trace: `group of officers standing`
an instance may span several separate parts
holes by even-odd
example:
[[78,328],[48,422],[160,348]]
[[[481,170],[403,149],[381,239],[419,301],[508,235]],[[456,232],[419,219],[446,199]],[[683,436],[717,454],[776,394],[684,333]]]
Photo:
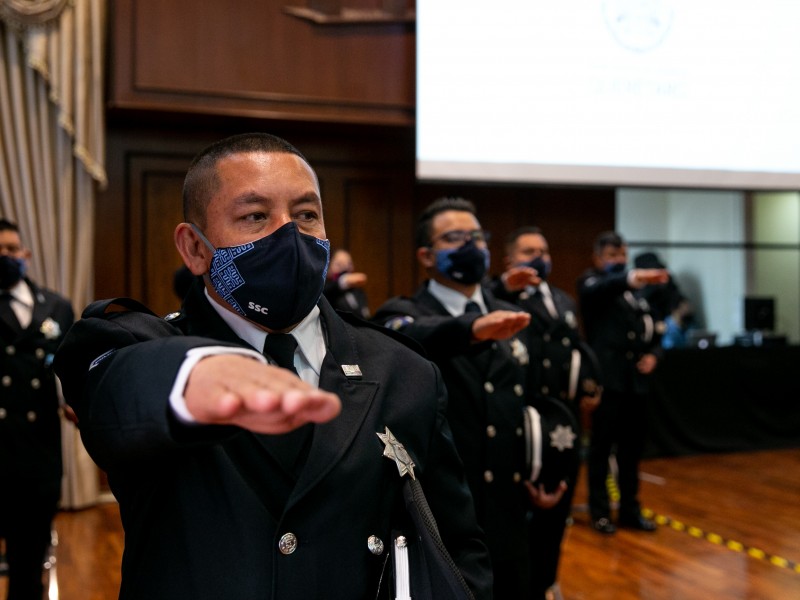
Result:
[[[225,597],[302,597],[326,592],[341,597],[403,597],[386,591],[386,560],[405,537],[394,534],[401,495],[407,512],[424,516],[410,525],[421,543],[428,539],[427,570],[451,574],[411,586],[417,597],[451,597],[434,590],[459,589],[452,597],[541,598],[556,584],[559,553],[577,479],[582,421],[590,417],[589,503],[593,527],[602,534],[615,533],[606,484],[610,453],[616,454],[621,494],[617,524],[649,532],[656,526],[642,516],[638,500],[638,464],[643,444],[646,379],[657,363],[658,329],[639,290],[668,281],[664,269],[628,269],[626,243],[613,231],[600,234],[594,248],[594,266],[579,281],[578,291],[586,343],[579,333],[577,308],[569,294],[547,284],[553,263],[542,231],[522,227],[508,236],[504,275],[489,282],[488,233],[481,228],[473,203],[459,198],[439,198],[420,215],[415,231],[416,257],[429,278],[413,296],[391,298],[366,322],[351,293],[344,312],[335,313],[321,297],[330,256],[316,174],[296,147],[267,134],[243,134],[207,147],[194,161],[184,184],[184,222],[176,226],[175,243],[194,280],[179,312],[162,319],[128,298],[93,303],[74,327],[67,309],[55,329],[39,323],[38,303],[49,297],[23,276],[26,257],[16,226],[4,233],[13,243],[0,246],[4,303],[18,313],[30,293],[33,321],[3,317],[4,369],[15,368],[26,335],[40,334],[49,345],[36,355],[50,388],[47,403],[56,411],[54,365],[91,457],[105,470],[120,505],[126,536],[121,598]],[[3,394],[2,442],[25,439],[34,422],[24,393]],[[32,469],[12,464],[13,448],[2,446],[0,465],[4,479],[16,473],[10,497],[24,503],[38,489],[24,481]],[[55,503],[51,497],[27,569],[34,580]],[[11,567],[17,561],[9,519],[2,519]],[[427,503],[408,484],[418,476],[425,484]],[[40,597],[40,579],[32,587],[14,598]],[[251,300],[266,297],[269,307]]]
[[[600,233],[594,247],[594,266],[581,276],[577,286],[588,343],[580,335],[577,305],[569,294],[547,283],[553,264],[546,238],[538,227],[523,227],[506,236],[505,272],[493,281],[486,277],[489,264],[488,235],[481,227],[473,203],[461,198],[440,198],[427,207],[417,222],[416,255],[428,278],[412,297],[393,297],[380,307],[372,320],[417,339],[442,372],[448,391],[448,417],[476,506],[479,521],[486,533],[494,574],[494,593],[497,598],[545,598],[548,591],[558,596],[557,575],[561,544],[569,515],[579,469],[582,423],[592,423],[588,456],[590,514],[593,527],[602,534],[614,534],[607,484],[610,456],[616,456],[620,490],[619,525],[651,532],[656,526],[642,515],[638,499],[638,463],[643,449],[647,376],[654,370],[659,351],[658,328],[638,290],[668,281],[665,269],[628,269],[626,242],[615,232]],[[531,450],[524,415],[533,408],[542,452],[540,466],[521,461],[519,453]]]

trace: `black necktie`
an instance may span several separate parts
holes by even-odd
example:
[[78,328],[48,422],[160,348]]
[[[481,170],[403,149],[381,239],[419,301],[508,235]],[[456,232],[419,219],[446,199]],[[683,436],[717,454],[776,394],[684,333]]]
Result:
[[10,293],[2,292],[0,295],[0,318],[7,323],[14,333],[20,333],[22,329],[21,325],[11,305],[12,298]]
[[[267,436],[267,444],[288,473],[298,477],[307,457],[312,426],[307,424],[285,434]],[[269,334],[265,339],[263,354],[274,361],[278,366],[290,370],[297,375],[294,365],[294,353],[297,347],[297,340],[290,334]]]
[[297,347],[297,340],[290,334],[281,334],[277,333],[268,335],[264,343],[263,354],[274,361],[278,366],[288,369],[297,374],[294,364],[294,353]]
[[464,313],[482,313],[482,309],[481,309],[479,304],[473,301],[469,301],[465,306]]

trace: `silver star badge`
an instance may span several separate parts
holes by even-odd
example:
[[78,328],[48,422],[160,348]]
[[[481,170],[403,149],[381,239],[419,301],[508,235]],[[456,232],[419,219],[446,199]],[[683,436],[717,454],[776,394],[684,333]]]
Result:
[[414,463],[410,456],[403,446],[395,437],[391,432],[388,427],[385,427],[385,433],[375,432],[385,445],[383,456],[395,461],[401,477],[408,473],[414,481],[416,479],[413,471]]
[[573,443],[577,436],[573,431],[571,426],[556,425],[555,430],[550,432],[551,446],[556,448],[560,451],[563,451],[568,448],[570,449],[574,447],[574,443]]
[[47,318],[42,324],[40,328],[40,332],[44,335],[45,338],[50,340],[58,338],[61,334],[61,329],[59,323],[55,321],[51,318]]

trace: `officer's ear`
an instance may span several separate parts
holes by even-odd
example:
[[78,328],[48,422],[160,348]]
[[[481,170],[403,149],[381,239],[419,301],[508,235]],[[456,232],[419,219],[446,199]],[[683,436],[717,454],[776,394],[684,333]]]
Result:
[[432,248],[428,247],[418,247],[416,253],[417,259],[421,266],[427,269],[433,268],[435,265],[435,253]]
[[176,228],[174,235],[174,241],[177,249],[182,257],[185,264],[194,275],[203,275],[208,272],[208,268],[210,264],[213,253],[190,224],[186,223],[180,223]]

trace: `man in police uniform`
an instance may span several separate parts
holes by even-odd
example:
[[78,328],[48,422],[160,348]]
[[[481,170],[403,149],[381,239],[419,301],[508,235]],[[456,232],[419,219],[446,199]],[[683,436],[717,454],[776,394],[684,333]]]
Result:
[[56,381],[51,366],[53,354],[73,321],[73,312],[69,302],[51,291],[41,288],[25,277],[30,251],[23,246],[17,225],[5,219],[0,219],[0,362],[0,487],[0,537],[5,538],[9,577],[8,600],[41,600],[43,591],[42,576],[43,563],[51,535],[51,522],[56,512],[61,490],[62,465],[59,404]]
[[512,305],[498,300],[479,284],[490,264],[485,233],[481,228],[472,203],[460,198],[442,198],[431,204],[420,216],[416,231],[417,259],[430,278],[411,298],[399,297],[388,300],[376,313],[374,320],[418,340],[442,371],[449,396],[447,413],[475,500],[479,521],[486,532],[494,570],[496,598],[527,598],[529,591],[529,572],[526,514],[539,490],[525,482],[517,453],[522,447],[522,411],[526,403],[527,349],[517,335],[528,325],[531,316]]
[[438,369],[384,330],[360,320],[337,315],[322,295],[329,255],[317,175],[298,150],[280,138],[255,132],[226,138],[204,149],[192,162],[184,184],[184,221],[175,228],[175,244],[196,279],[178,315],[162,321],[128,298],[92,304],[72,329],[55,359],[66,399],[75,407],[84,443],[92,458],[108,473],[110,485],[119,502],[126,538],[120,599],[277,600],[304,598],[394,598],[392,564],[407,554],[413,567],[425,531],[406,532],[420,498],[406,495],[409,481],[421,482],[439,532],[452,560],[447,564],[426,553],[431,579],[438,574],[437,565],[456,566],[445,575],[465,590],[459,595],[421,588],[425,574],[412,568],[409,584],[413,598],[490,598],[491,576],[487,552],[444,413],[445,392]]
[[[584,416],[588,417],[600,401],[599,371],[595,355],[579,335],[575,302],[567,293],[550,285],[547,280],[552,270],[552,261],[547,241],[538,227],[522,227],[509,234],[506,239],[505,273],[493,281],[493,291],[496,297],[513,302],[532,315],[530,324],[526,330],[530,359],[529,386],[534,395],[533,405],[543,409],[543,399],[550,397],[562,403],[572,413],[577,445],[581,436],[579,428]],[[533,507],[530,532],[533,597],[543,599],[547,589],[556,583],[561,544],[570,510],[579,468],[579,460],[574,460],[568,475],[566,493],[555,507],[545,510]]]
[[619,234],[609,231],[600,234],[595,240],[593,257],[594,267],[583,274],[578,282],[579,301],[588,342],[596,353],[603,375],[603,400],[592,416],[592,431],[588,461],[589,506],[593,527],[603,534],[613,534],[617,530],[611,520],[609,499],[606,484],[612,448],[616,447],[620,500],[618,521],[620,525],[641,531],[653,531],[656,524],[642,516],[638,496],[638,467],[645,441],[646,407],[650,376],[656,367],[661,350],[655,323],[646,300],[637,297],[635,292],[646,285],[665,283],[670,277],[665,269],[627,269],[627,245]]

